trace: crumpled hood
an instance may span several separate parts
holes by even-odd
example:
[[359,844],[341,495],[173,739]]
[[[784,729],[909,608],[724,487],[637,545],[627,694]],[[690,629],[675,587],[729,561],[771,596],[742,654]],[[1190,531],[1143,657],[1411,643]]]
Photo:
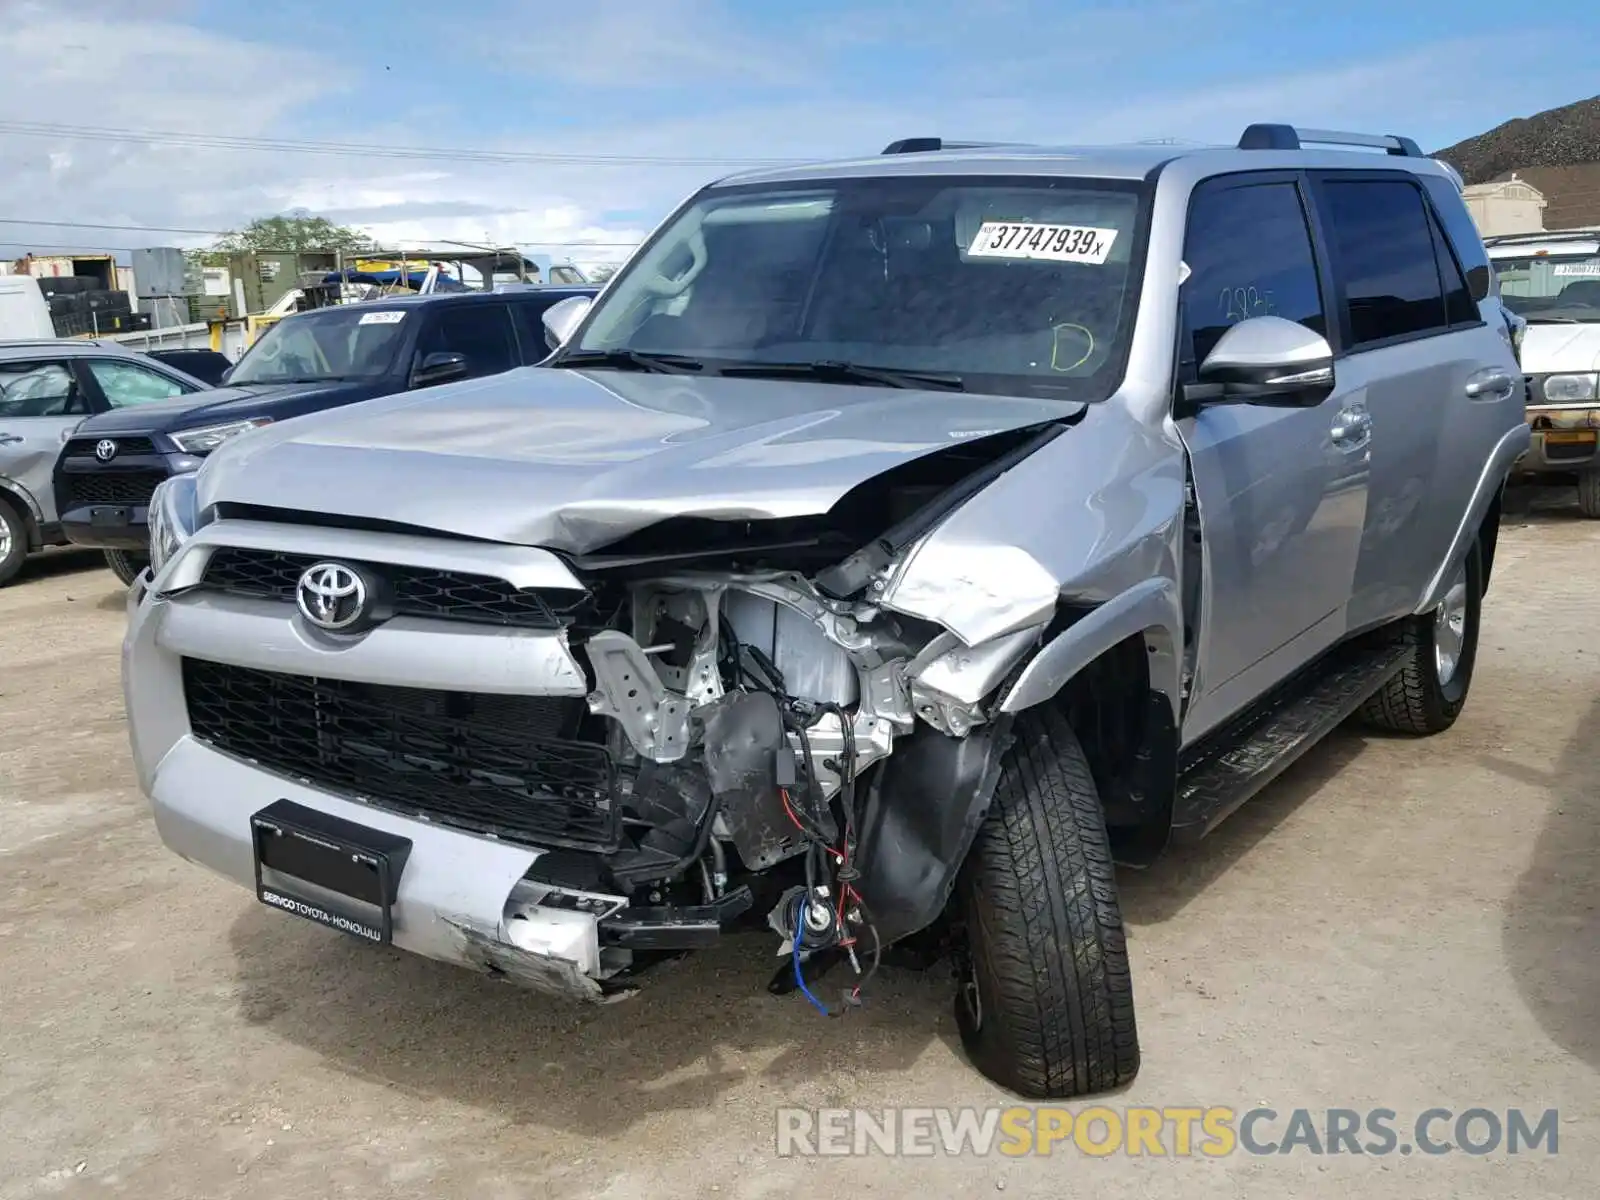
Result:
[[1523,370],[1531,374],[1600,371],[1600,322],[1579,324],[1546,324],[1530,323],[1524,334],[1521,357]]
[[466,536],[582,553],[673,516],[755,520],[823,514],[854,486],[895,466],[960,441],[1073,416],[1082,406],[1049,400],[778,380],[707,378],[535,367],[309,415],[243,436],[215,451],[198,477],[199,503],[231,502],[387,521]]

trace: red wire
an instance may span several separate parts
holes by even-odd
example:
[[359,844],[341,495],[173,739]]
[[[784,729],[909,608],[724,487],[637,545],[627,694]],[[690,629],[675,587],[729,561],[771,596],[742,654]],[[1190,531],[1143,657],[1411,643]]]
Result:
[[[786,789],[780,787],[779,792],[783,807],[789,819],[802,834],[807,834],[808,832],[798,818],[791,806],[788,794]],[[831,847],[824,846],[825,850],[837,859],[843,860],[843,854]]]
[[[840,930],[844,930],[844,911],[850,896],[859,900],[859,895],[849,883],[841,883],[837,913]],[[810,835],[794,811],[786,788],[779,788],[780,800],[788,818],[803,835]],[[824,846],[824,849],[838,860],[842,867],[848,867],[848,854],[832,847]],[[855,944],[857,940],[852,937],[839,943],[841,949]],[[860,986],[858,982],[852,989],[852,996],[857,999],[860,995]]]

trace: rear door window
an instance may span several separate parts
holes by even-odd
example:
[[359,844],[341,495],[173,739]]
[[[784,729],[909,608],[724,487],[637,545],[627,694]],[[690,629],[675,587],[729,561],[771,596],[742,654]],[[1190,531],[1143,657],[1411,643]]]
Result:
[[1320,200],[1335,277],[1340,286],[1349,348],[1354,349],[1442,331],[1450,326],[1433,231],[1421,190],[1408,178],[1349,178],[1329,173],[1320,179]]
[[0,417],[43,417],[85,415],[90,411],[87,399],[78,384],[70,363],[66,361],[28,359],[0,363]]

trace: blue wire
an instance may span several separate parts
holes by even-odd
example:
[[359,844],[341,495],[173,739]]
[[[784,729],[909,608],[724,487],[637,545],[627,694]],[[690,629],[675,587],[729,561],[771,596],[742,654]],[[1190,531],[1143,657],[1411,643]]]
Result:
[[825,1016],[832,1015],[824,1004],[817,999],[806,985],[803,977],[800,946],[803,916],[808,897],[802,894],[798,899],[793,939],[793,969],[799,989],[816,1009]]

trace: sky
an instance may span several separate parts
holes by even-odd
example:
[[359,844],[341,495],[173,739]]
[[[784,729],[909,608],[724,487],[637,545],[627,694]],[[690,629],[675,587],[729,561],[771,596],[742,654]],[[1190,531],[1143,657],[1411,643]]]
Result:
[[805,5],[768,0],[365,0],[0,0],[7,65],[0,82],[0,255],[202,243],[255,217],[303,208],[364,229],[388,246],[450,240],[512,244],[590,264],[617,260],[694,188],[756,162],[872,155],[896,137],[933,134],[959,139],[1095,144],[1156,137],[1231,143],[1252,120],[1406,134],[1433,150],[1501,123],[1594,94],[1600,74],[1560,47],[1600,44],[1600,3],[1571,0],[1509,6],[1502,0],[1089,0],[813,0]]

